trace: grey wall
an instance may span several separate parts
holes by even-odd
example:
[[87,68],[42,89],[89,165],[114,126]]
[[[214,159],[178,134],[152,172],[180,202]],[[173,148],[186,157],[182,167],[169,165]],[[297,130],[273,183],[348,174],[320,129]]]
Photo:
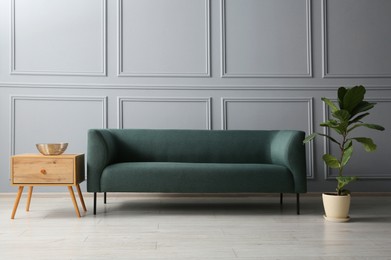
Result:
[[[16,191],[9,184],[9,156],[17,153],[36,152],[34,143],[64,141],[70,142],[68,153],[86,152],[86,129],[93,128],[272,129],[299,129],[307,132],[322,131],[318,124],[328,117],[328,112],[320,98],[324,96],[334,99],[337,87],[364,84],[368,90],[368,98],[378,104],[369,119],[386,127],[387,132],[361,132],[371,135],[379,145],[375,154],[365,154],[357,149],[348,173],[360,176],[362,180],[350,187],[356,191],[391,191],[391,141],[389,133],[391,126],[391,51],[391,1],[385,0],[134,0],[0,0],[0,192]],[[309,191],[324,191],[333,189],[335,173],[326,169],[320,159],[323,152],[336,149],[329,143],[319,138],[315,143],[307,146]],[[41,192],[60,189],[40,188]]]

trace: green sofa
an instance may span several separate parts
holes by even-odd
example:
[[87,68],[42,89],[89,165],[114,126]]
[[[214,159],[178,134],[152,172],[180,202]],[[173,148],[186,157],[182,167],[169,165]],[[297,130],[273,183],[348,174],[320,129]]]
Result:
[[94,193],[94,214],[96,214],[96,207],[97,193],[104,192],[104,200],[106,204],[106,192],[138,192],[181,193],[279,193],[282,205],[282,193],[295,193],[297,202],[297,215],[300,211],[299,194],[307,191],[305,147],[302,142],[305,135],[303,131],[285,130],[260,131],[246,130],[175,130],[117,129],[90,129],[88,133],[87,176],[87,190]]

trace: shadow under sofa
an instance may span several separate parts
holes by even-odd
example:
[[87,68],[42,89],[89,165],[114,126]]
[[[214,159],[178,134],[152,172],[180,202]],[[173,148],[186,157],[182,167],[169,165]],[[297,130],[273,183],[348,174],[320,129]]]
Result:
[[307,192],[305,147],[302,142],[305,135],[303,131],[289,130],[182,130],[160,129],[90,129],[88,133],[87,172],[87,192],[94,192],[94,214],[96,214],[97,193],[103,192],[106,204],[106,192],[146,192],[169,193],[280,193],[281,204],[283,193],[295,193],[297,214],[300,214],[299,194]]

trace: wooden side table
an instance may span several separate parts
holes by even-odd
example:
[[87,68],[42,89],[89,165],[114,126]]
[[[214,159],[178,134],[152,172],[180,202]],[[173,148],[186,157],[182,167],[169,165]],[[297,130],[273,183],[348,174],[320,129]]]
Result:
[[19,186],[11,217],[11,219],[14,219],[18,206],[21,197],[23,192],[24,186],[29,186],[27,201],[26,211],[29,211],[32,194],[34,186],[67,186],[76,212],[77,217],[80,217],[80,213],[73,190],[72,186],[76,186],[82,206],[84,211],[87,211],[79,184],[85,180],[85,171],[84,154],[66,154],[55,156],[46,156],[39,154],[23,154],[19,155],[11,156],[11,185],[15,186]]

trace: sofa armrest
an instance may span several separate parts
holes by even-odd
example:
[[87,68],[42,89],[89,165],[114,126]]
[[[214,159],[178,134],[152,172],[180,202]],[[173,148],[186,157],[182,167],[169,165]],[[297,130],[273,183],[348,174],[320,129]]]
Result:
[[306,163],[305,145],[303,145],[303,141],[305,136],[305,133],[301,131],[288,131],[278,131],[274,137],[271,143],[271,157],[272,163],[282,165],[286,167],[292,172],[295,188],[295,193],[305,193],[307,190]]
[[116,156],[115,142],[109,130],[99,129],[90,129],[88,132],[87,159],[87,192],[101,192],[101,187],[100,182],[102,173],[105,167],[113,163]]

